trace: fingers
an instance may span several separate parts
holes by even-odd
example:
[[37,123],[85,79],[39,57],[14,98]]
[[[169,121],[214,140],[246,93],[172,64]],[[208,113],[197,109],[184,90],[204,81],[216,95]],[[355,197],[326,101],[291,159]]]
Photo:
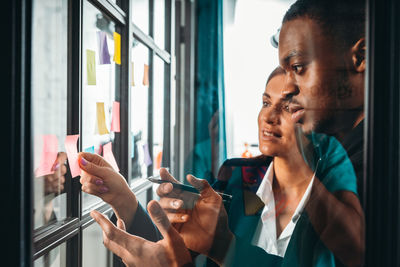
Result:
[[104,167],[108,167],[112,168],[112,166],[101,156],[97,154],[85,152],[80,152],[78,155],[79,160],[82,157],[87,161],[99,166]]
[[129,257],[129,253],[126,249],[127,241],[130,236],[125,232],[115,227],[104,215],[97,211],[94,210],[90,212],[91,217],[99,224],[103,231],[103,237],[104,245],[116,255],[123,259]]
[[[94,210],[90,212],[90,216],[99,224],[103,231],[104,245],[105,243],[106,247],[122,258],[128,255],[124,255],[122,249],[127,250],[134,253],[138,253],[146,242],[150,242],[140,237],[128,234],[128,233],[121,229],[116,227],[111,221],[98,211]],[[122,227],[121,221],[118,225]]]
[[151,218],[165,239],[174,240],[178,239],[180,237],[176,230],[172,227],[170,222],[167,216],[162,209],[158,202],[154,200],[150,201],[147,207],[148,210]]
[[107,175],[109,175],[112,167],[107,163],[109,165],[109,169],[107,166],[94,163],[91,161],[95,161],[100,160],[99,158],[105,162],[99,155],[88,153],[80,152],[78,158],[79,165],[81,169],[82,170],[90,174],[100,177],[107,177]]
[[126,227],[124,221],[122,219],[118,219],[117,222],[117,228],[121,229],[121,230],[126,232]]
[[103,193],[108,193],[109,189],[105,184],[104,186],[104,182],[101,178],[94,176],[85,174],[83,171],[80,180],[81,185],[82,183],[82,191],[86,193],[94,195],[99,196]]
[[222,199],[217,192],[213,190],[213,189],[208,182],[204,179],[199,179],[195,177],[192,175],[188,175],[187,178],[188,182],[194,187],[200,191],[200,194],[202,198],[208,198],[216,200]]
[[159,171],[161,179],[164,180],[170,181],[172,182],[179,183],[179,181],[178,181],[169,173],[167,169],[163,168],[160,168],[160,171]]

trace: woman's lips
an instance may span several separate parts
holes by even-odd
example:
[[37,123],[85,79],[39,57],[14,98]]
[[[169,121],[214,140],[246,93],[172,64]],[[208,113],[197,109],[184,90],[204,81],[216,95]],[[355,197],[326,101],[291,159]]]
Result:
[[262,139],[267,141],[276,140],[282,136],[279,131],[277,131],[264,129],[261,131],[261,135]]

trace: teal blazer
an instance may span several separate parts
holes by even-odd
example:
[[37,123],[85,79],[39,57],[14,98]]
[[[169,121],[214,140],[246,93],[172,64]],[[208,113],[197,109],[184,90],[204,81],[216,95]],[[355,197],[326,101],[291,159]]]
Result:
[[[264,156],[253,159],[231,159],[224,162],[219,171],[218,180],[213,186],[216,190],[233,195],[231,203],[227,208],[229,220],[229,227],[235,235],[237,240],[235,248],[231,251],[227,265],[232,266],[321,266],[337,266],[332,252],[328,250],[314,230],[305,209],[302,213],[295,227],[284,258],[266,253],[264,250],[251,244],[264,205],[255,193],[259,186],[272,159]],[[351,162],[347,156],[346,152],[339,142],[333,137],[313,133],[309,137],[314,146],[314,163],[319,159],[316,175],[330,192],[345,190],[353,192],[357,195],[356,176]]]

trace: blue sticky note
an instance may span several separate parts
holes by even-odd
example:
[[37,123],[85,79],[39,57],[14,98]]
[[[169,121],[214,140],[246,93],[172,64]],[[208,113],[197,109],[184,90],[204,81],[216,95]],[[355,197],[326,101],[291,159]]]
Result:
[[95,150],[94,146],[90,146],[92,147],[89,147],[85,149],[84,148],[84,152],[93,153],[95,153]]

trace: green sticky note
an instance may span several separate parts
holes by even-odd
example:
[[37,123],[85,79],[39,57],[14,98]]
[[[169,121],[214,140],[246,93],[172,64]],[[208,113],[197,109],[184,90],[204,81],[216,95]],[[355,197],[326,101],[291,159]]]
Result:
[[95,55],[95,51],[90,50],[86,50],[86,54],[87,72],[87,84],[90,85],[96,85],[96,72]]

